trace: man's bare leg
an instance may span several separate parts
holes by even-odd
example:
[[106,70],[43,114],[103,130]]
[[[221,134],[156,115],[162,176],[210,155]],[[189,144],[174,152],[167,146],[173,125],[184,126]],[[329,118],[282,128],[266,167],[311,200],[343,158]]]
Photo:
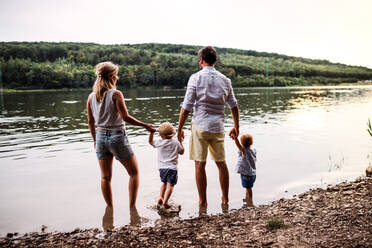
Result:
[[227,166],[225,162],[225,161],[221,162],[216,162],[219,172],[219,176],[220,184],[222,192],[222,204],[228,204],[229,198],[228,199],[229,185],[229,174]]
[[203,206],[207,206],[207,196],[206,192],[207,186],[207,179],[205,170],[206,162],[203,162],[195,161],[195,173],[196,181],[199,197],[199,205]]

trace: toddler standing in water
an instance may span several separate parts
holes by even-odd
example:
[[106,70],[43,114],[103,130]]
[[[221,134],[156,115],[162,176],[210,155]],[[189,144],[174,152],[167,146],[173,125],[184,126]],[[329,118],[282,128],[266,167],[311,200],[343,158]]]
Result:
[[249,134],[243,134],[240,139],[240,143],[237,137],[234,138],[235,143],[239,150],[239,154],[238,161],[236,167],[236,172],[241,174],[241,179],[242,185],[246,190],[246,202],[248,206],[254,207],[253,203],[252,192],[253,185],[256,179],[256,150],[250,148],[253,143],[253,137]]
[[158,129],[159,135],[161,136],[161,140],[153,140],[154,132],[151,132],[149,138],[149,142],[153,147],[158,149],[158,166],[160,174],[161,182],[163,183],[160,189],[160,196],[158,200],[158,205],[162,205],[166,208],[172,207],[167,203],[172,193],[173,189],[177,182],[178,178],[177,170],[178,160],[178,154],[184,154],[184,149],[182,145],[179,141],[172,139],[176,132],[173,126],[169,122],[165,122],[160,125]]

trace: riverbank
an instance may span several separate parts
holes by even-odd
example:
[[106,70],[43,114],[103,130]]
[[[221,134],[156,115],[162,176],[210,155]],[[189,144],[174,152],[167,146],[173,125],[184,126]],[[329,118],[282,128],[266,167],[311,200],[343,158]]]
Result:
[[125,226],[121,228],[105,232],[95,229],[82,230],[78,229],[67,233],[30,233],[20,237],[12,237],[12,233],[5,238],[0,238],[0,247],[372,247],[372,178],[359,178],[352,182],[345,182],[323,189],[313,189],[291,199],[281,199],[269,205],[263,205],[256,208],[244,208],[213,216],[203,215],[197,218],[187,220],[171,219],[162,221],[152,227],[145,227]]

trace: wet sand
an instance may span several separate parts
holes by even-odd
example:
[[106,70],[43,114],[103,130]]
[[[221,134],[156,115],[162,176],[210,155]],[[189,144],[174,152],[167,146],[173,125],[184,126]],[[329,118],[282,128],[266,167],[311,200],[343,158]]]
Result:
[[147,227],[126,226],[109,231],[102,231],[98,229],[76,230],[72,232],[41,233],[29,233],[19,237],[9,233],[8,237],[0,238],[0,247],[372,247],[372,178],[359,178],[352,182],[345,182],[322,189],[312,189],[291,199],[281,199],[269,205],[264,205],[253,208],[245,207],[222,214],[212,216],[202,215],[197,218],[186,220],[181,220],[177,218],[166,219],[158,222],[155,226]]

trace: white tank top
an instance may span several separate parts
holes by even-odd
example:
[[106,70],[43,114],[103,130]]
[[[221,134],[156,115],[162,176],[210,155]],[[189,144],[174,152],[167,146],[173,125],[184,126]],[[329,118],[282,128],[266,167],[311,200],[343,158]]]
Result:
[[103,97],[102,102],[99,103],[96,98],[96,94],[93,92],[89,95],[90,101],[90,105],[95,121],[96,128],[97,127],[109,129],[125,129],[125,123],[119,113],[113,100],[113,94],[116,89],[112,89],[105,92]]

